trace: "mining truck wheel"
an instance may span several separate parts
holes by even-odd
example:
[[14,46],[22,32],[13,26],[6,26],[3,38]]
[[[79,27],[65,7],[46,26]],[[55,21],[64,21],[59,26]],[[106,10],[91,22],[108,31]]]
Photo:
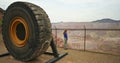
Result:
[[48,48],[52,38],[51,30],[51,26],[50,21],[45,11],[41,8],[40,7],[30,3],[24,2],[15,2],[11,4],[7,9],[4,16],[3,21],[2,29],[3,29],[2,33],[3,35],[3,39],[6,47],[11,55],[17,59],[23,61],[27,61],[31,60],[44,53],[47,49]]

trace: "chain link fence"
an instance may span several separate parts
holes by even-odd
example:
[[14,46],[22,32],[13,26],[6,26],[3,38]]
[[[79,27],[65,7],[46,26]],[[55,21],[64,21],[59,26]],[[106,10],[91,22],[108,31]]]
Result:
[[104,53],[116,55],[120,55],[120,29],[118,28],[107,27],[107,28],[94,27],[90,27],[85,25],[80,29],[77,29],[73,28],[75,29],[68,28],[59,28],[58,26],[58,29],[55,25],[54,28],[52,30],[53,35],[55,42],[58,47],[63,47],[64,44],[63,31],[66,29],[68,30],[68,38],[69,36],[68,43],[68,48],[77,50],[81,50],[95,52]]

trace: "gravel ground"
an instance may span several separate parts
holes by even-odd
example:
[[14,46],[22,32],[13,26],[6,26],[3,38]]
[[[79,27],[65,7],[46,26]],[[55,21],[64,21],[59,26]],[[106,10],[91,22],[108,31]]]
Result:
[[[60,53],[67,52],[68,52],[68,55],[63,58],[55,63],[120,63],[120,56],[111,55],[107,54],[103,54],[90,52],[84,51],[70,50],[72,49],[65,50],[62,48],[58,48],[58,49]],[[15,59],[10,55],[9,56],[1,57],[0,58],[0,63],[44,63],[50,59],[51,59],[54,57],[47,55],[44,54],[40,56],[36,59],[32,61],[26,62],[22,62]],[[5,52],[7,52],[7,51],[3,43],[3,41],[1,37],[2,37],[0,33],[0,46],[1,50],[0,48],[0,54],[1,54]],[[51,51],[49,47],[48,51]]]

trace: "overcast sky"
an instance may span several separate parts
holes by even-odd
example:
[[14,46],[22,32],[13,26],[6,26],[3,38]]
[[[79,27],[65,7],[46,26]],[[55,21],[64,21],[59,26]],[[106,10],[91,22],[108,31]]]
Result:
[[[75,22],[73,21],[78,22],[85,22],[92,21],[104,18],[109,18],[117,20],[120,20],[120,0],[20,0],[22,1],[26,1],[34,3],[38,5],[44,9],[46,11],[50,18],[51,22]],[[6,9],[9,4],[15,1],[19,1],[17,0],[3,0],[1,1],[0,2],[1,2],[0,7],[1,7],[5,9]]]

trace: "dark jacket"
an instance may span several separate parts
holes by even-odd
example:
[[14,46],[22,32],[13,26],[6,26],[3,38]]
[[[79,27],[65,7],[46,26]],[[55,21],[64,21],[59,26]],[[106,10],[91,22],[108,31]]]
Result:
[[64,32],[64,39],[65,37],[68,41],[68,37],[67,32]]

